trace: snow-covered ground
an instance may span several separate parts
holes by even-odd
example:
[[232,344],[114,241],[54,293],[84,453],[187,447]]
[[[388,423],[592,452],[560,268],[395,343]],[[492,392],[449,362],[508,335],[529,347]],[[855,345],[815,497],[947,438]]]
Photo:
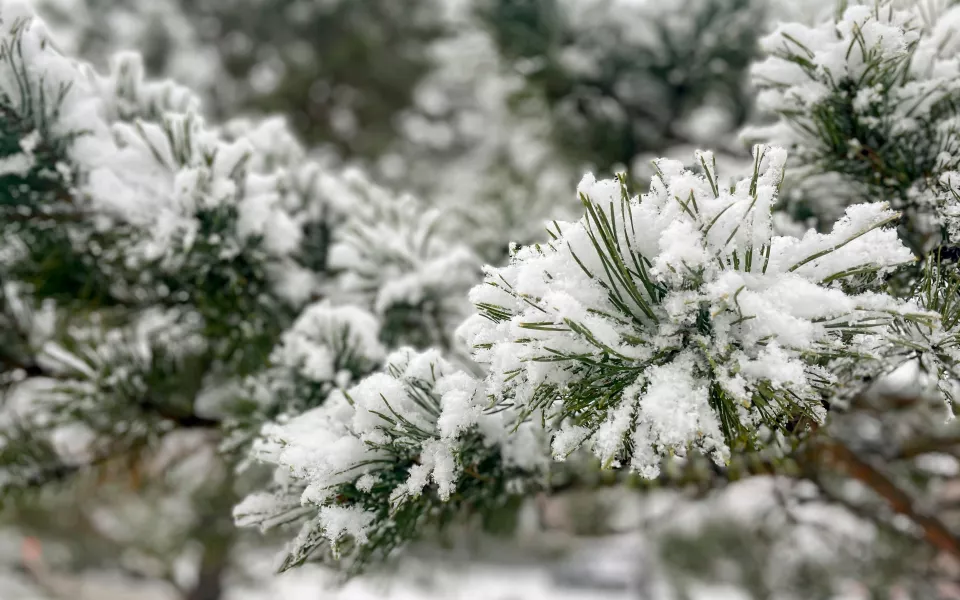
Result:
[[403,577],[384,580],[357,579],[338,589],[325,584],[326,578],[322,572],[309,568],[282,575],[266,581],[263,587],[230,590],[226,600],[265,600],[275,598],[303,600],[421,600],[592,600],[635,600],[637,596],[627,591],[577,589],[561,585],[546,569],[513,569],[501,567],[476,566],[468,569],[445,571],[413,580]]
[[[318,567],[308,566],[280,575],[272,574],[273,560],[268,555],[243,561],[246,569],[229,583],[223,600],[666,600],[670,598],[652,589],[641,590],[634,584],[631,569],[642,565],[627,546],[612,545],[620,551],[605,554],[604,568],[592,573],[586,573],[595,562],[579,554],[553,565],[454,564],[414,562],[389,575],[355,579],[344,585],[338,585],[331,573]],[[132,580],[108,573],[97,575],[87,574],[80,578],[51,574],[45,577],[41,589],[25,571],[9,567],[16,562],[7,551],[0,558],[0,600],[181,600],[171,587],[161,583]],[[722,588],[704,588],[692,596],[692,600],[748,600],[739,591]]]
[[[482,567],[433,574],[434,577],[417,580],[402,579],[357,579],[341,587],[336,585],[324,571],[309,567],[281,575],[260,579],[258,583],[236,584],[227,590],[224,600],[507,600],[636,600],[639,596],[629,591],[578,589],[564,586],[545,570],[515,569]],[[0,576],[0,600],[137,600],[179,600],[176,594],[165,587],[138,582],[123,581],[109,576],[97,577],[86,576],[81,580],[59,579],[57,587],[60,591],[43,591],[31,586],[26,577],[7,574]]]

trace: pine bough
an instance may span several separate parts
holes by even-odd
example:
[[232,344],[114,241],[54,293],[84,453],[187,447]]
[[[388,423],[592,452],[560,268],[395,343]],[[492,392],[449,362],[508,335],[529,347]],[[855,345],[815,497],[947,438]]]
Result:
[[[61,55],[20,1],[0,7],[0,138],[2,325],[16,343],[0,348],[0,373],[7,401],[0,430],[0,484],[9,490],[39,484],[180,427],[206,426],[224,431],[223,452],[271,468],[273,478],[234,510],[239,526],[300,528],[283,564],[286,569],[312,558],[333,559],[355,573],[438,525],[494,509],[544,486],[556,461],[592,453],[602,466],[658,478],[663,460],[697,451],[723,466],[733,455],[776,448],[785,453],[880,377],[914,360],[949,405],[957,396],[960,320],[956,267],[949,259],[958,235],[960,179],[956,171],[954,98],[960,78],[946,32],[960,17],[955,8],[926,24],[913,12],[861,5],[818,27],[784,26],[764,43],[773,56],[755,69],[780,120],[767,137],[792,148],[800,179],[836,172],[858,191],[833,224],[797,237],[776,234],[774,212],[782,209],[787,151],[775,146],[755,145],[752,172],[726,180],[709,152],[698,152],[691,164],[659,159],[647,192],[634,195],[624,179],[580,182],[581,220],[553,223],[544,242],[513,248],[507,266],[480,271],[474,250],[436,236],[438,218],[411,198],[397,199],[356,172],[338,173],[308,159],[277,120],[206,125],[194,96],[179,86],[147,82],[135,57],[121,57],[106,77]],[[58,431],[78,426],[90,440],[81,457],[66,457],[50,443]],[[819,188],[817,202],[834,202],[837,195]],[[199,400],[219,394],[220,401],[206,410]],[[40,327],[41,313],[57,325]],[[467,318],[464,298],[477,310]]]

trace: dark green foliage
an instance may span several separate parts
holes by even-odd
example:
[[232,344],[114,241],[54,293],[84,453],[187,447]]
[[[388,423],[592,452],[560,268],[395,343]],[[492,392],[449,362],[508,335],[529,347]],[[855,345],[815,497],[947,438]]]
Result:
[[235,234],[238,217],[236,206],[222,205],[218,207],[198,211],[197,216],[200,226],[195,239],[185,254],[178,257],[176,270],[165,269],[159,264],[143,273],[158,272],[162,274],[158,282],[144,281],[145,285],[164,292],[156,301],[166,307],[190,307],[204,318],[204,334],[218,346],[217,355],[241,376],[250,374],[261,368],[278,335],[295,318],[295,309],[281,301],[273,294],[267,271],[272,263],[262,247],[262,238],[254,237],[244,240],[241,246],[225,249],[223,241]]
[[322,272],[328,270],[329,253],[333,237],[333,225],[328,214],[329,210],[324,207],[320,218],[313,220],[304,226],[304,240],[298,261],[305,267],[316,272]]
[[23,59],[19,32],[15,27],[14,35],[0,44],[0,67],[18,83],[18,96],[0,93],[0,160],[18,156],[27,156],[32,162],[27,170],[0,174],[0,235],[8,252],[14,253],[18,260],[5,259],[0,267],[0,282],[18,281],[31,285],[38,296],[69,303],[114,304],[119,300],[114,295],[122,293],[125,274],[116,253],[98,254],[97,249],[108,248],[124,235],[123,231],[102,232],[83,219],[82,199],[75,193],[74,182],[81,176],[67,156],[68,148],[78,136],[85,135],[81,131],[57,135],[50,129],[59,117],[60,107],[69,90],[65,86],[51,91],[48,85],[29,71]]
[[557,0],[491,0],[479,4],[478,12],[488,25],[503,55],[510,59],[542,59],[550,49],[563,42],[569,25],[565,20],[562,9]]
[[416,304],[404,303],[393,304],[384,312],[381,339],[389,348],[407,345],[420,349],[425,349],[434,346],[448,350],[451,344],[444,328],[444,324],[451,322],[451,315],[443,308],[441,299],[428,298]]
[[[816,135],[820,145],[812,149],[812,157],[824,171],[836,171],[868,184],[871,190],[881,193],[896,206],[909,205],[908,191],[918,182],[930,180],[938,171],[956,169],[959,159],[938,168],[938,156],[953,149],[957,131],[937,131],[944,117],[956,114],[960,95],[945,97],[928,113],[918,119],[918,127],[907,132],[892,133],[896,120],[891,114],[890,88],[907,78],[906,71],[909,61],[905,61],[889,73],[880,73],[862,82],[841,81],[827,98],[815,106],[812,114],[803,116],[804,121],[794,120],[795,124]],[[885,103],[871,106],[870,112],[853,110],[853,101],[860,88],[881,86]],[[815,130],[809,131],[810,124],[804,122],[809,117]],[[851,140],[857,141],[852,149]]]
[[0,510],[6,507],[6,498],[11,490],[25,491],[61,481],[75,474],[76,468],[70,465],[64,464],[50,442],[34,432],[30,424],[14,423],[5,428],[4,434],[0,439],[0,464],[4,465],[4,476],[0,484]]
[[[293,129],[308,142],[332,143],[345,155],[376,156],[395,135],[393,120],[398,111],[410,105],[412,90],[429,65],[424,50],[428,41],[439,32],[439,23],[428,2],[396,2],[388,0],[344,0],[311,5],[291,0],[268,2],[247,2],[239,9],[231,3],[208,0],[204,2],[185,1],[181,3],[189,16],[200,19],[215,19],[219,25],[215,35],[209,39],[217,45],[228,72],[239,81],[249,80],[258,64],[268,57],[276,57],[282,66],[277,86],[270,92],[254,92],[248,102],[260,110],[288,114]],[[337,112],[347,109],[357,121],[354,128],[337,126]],[[251,42],[247,46],[233,43],[238,35]]]
[[[631,166],[637,156],[685,143],[697,143],[680,126],[695,110],[708,104],[730,115],[730,130],[745,122],[750,106],[744,83],[747,68],[755,55],[757,24],[763,20],[763,8],[752,0],[711,0],[687,3],[683,29],[672,28],[673,9],[652,15],[625,11],[620,15],[599,1],[595,9],[599,13],[610,12],[608,23],[591,31],[570,20],[569,4],[553,0],[481,0],[478,10],[508,61],[517,61],[529,83],[527,93],[543,97],[553,111],[557,146],[570,151],[572,159],[605,170]],[[565,60],[566,52],[580,53],[595,63],[588,72],[573,70]],[[651,29],[655,37],[639,42],[622,34],[631,28]]]
[[[329,144],[345,156],[376,157],[395,136],[395,116],[410,105],[413,89],[428,69],[427,43],[442,31],[439,15],[432,2],[397,2],[393,0],[343,0],[324,2],[302,2],[298,0],[158,0],[152,8],[137,0],[84,0],[85,16],[92,20],[108,14],[139,20],[143,33],[135,42],[150,76],[184,76],[186,59],[204,61],[202,67],[214,69],[211,80],[199,82],[198,92],[212,100],[207,109],[221,120],[246,110],[286,114],[298,135],[310,144]],[[116,33],[92,23],[81,25],[77,51],[102,67],[121,40],[130,43]],[[54,4],[40,4],[41,12],[54,23],[75,27],[76,17]],[[199,52],[213,50],[213,57],[191,57],[184,41]],[[336,124],[348,112],[353,125]]]

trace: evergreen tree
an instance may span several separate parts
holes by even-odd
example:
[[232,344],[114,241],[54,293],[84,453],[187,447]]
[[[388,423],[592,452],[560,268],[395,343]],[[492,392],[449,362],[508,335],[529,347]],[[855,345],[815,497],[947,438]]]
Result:
[[[612,487],[641,502],[655,571],[646,587],[688,598],[699,583],[729,582],[754,598],[833,596],[851,579],[877,595],[898,587],[918,597],[933,597],[952,573],[934,558],[960,559],[960,515],[948,506],[960,463],[954,404],[960,394],[960,284],[955,251],[960,233],[960,167],[956,166],[959,7],[947,2],[850,2],[812,22],[787,22],[760,43],[768,56],[751,68],[768,124],[747,129],[752,161],[738,174],[718,167],[714,152],[698,151],[685,160],[657,159],[647,183],[637,170],[608,179],[584,176],[574,194],[564,192],[579,165],[629,167],[642,152],[700,142],[697,113],[723,112],[719,138],[749,117],[740,76],[751,61],[754,30],[743,22],[760,4],[713,0],[684,15],[644,2],[490,0],[449,4],[443,14],[447,35],[431,43],[434,65],[411,90],[415,105],[399,112],[401,136],[379,158],[380,174],[426,193],[430,201],[393,193],[356,169],[340,171],[308,155],[281,117],[208,123],[201,98],[178,84],[151,80],[138,55],[118,54],[105,74],[62,53],[23,0],[8,0],[0,6],[0,482],[4,508],[33,531],[56,535],[59,523],[42,520],[64,506],[39,492],[73,485],[76,515],[98,502],[134,520],[165,518],[166,528],[137,536],[95,523],[80,543],[137,551],[125,567],[166,580],[189,600],[218,599],[240,533],[230,524],[273,531],[288,542],[281,570],[317,560],[349,577],[388,565],[413,544],[477,519],[489,527],[527,499]],[[191,539],[201,546],[197,578],[185,586],[170,567]],[[90,480],[113,478],[118,470],[134,490],[112,495]],[[671,514],[656,514],[656,498],[666,498]],[[336,1],[323,10],[354,10]]]
[[[470,250],[436,239],[436,216],[408,198],[395,207],[392,196],[356,174],[334,172],[311,160],[279,119],[208,125],[200,112],[201,101],[183,87],[147,80],[137,55],[119,55],[106,76],[59,53],[44,27],[21,2],[2,5],[2,161],[2,361],[3,416],[0,481],[6,503],[26,524],[38,507],[21,495],[31,488],[82,484],[94,470],[106,477],[120,467],[145,496],[157,494],[161,504],[181,503],[188,516],[170,522],[165,540],[104,539],[106,543],[140,545],[165,571],[191,538],[204,546],[200,577],[184,598],[216,598],[235,536],[229,523],[237,467],[263,422],[322,403],[332,391],[375,370],[385,360],[382,343],[442,344],[461,316],[461,301],[479,267]],[[172,455],[217,450],[203,478],[179,482],[156,471]],[[118,515],[160,508],[127,492],[108,499],[95,492],[89,501],[114,504]],[[383,247],[359,246],[358,241],[374,238]],[[307,387],[314,390],[308,399],[298,393]],[[144,489],[137,481],[152,474]],[[283,393],[294,385],[297,396]]]
[[233,117],[239,110],[285,114],[298,138],[348,157],[373,158],[395,137],[393,116],[411,103],[412,89],[430,67],[426,51],[431,40],[442,31],[441,13],[430,0],[402,5],[388,0],[302,2],[295,0],[162,0],[143,2],[136,0],[36,0],[37,7],[57,34],[59,44],[101,66],[118,50],[137,50],[143,54],[149,74],[168,76],[187,84],[202,96],[208,111],[219,118]]
[[[459,378],[453,391],[441,376],[426,410],[386,380],[368,378],[346,395],[351,409],[338,418],[334,406],[314,416],[270,432],[265,460],[284,466],[307,486],[302,501],[318,508],[319,520],[303,532],[296,547],[325,535],[333,556],[349,547],[349,563],[395,547],[397,537],[420,529],[400,526],[396,516],[424,501],[456,503],[469,496],[471,476],[479,464],[466,438],[448,437],[442,424],[463,414],[463,398],[470,398],[471,420],[486,434],[485,416],[506,418],[508,433],[535,426],[550,443],[554,461],[594,452],[602,468],[624,468],[663,482],[699,462],[689,451],[709,456],[723,473],[735,465],[813,483],[813,500],[825,506],[838,505],[885,532],[890,513],[906,519],[932,549],[957,557],[959,547],[951,525],[914,498],[936,506],[942,478],[920,457],[954,447],[949,418],[957,383],[956,268],[941,248],[950,248],[956,199],[948,152],[925,168],[926,216],[943,226],[932,248],[915,244],[925,224],[900,195],[869,193],[871,181],[886,181],[874,171],[845,172],[861,189],[832,225],[823,213],[824,234],[812,230],[799,237],[776,235],[773,211],[785,208],[780,199],[787,153],[757,145],[752,173],[740,179],[722,179],[711,153],[697,153],[694,171],[675,161],[658,161],[648,193],[633,196],[626,181],[583,180],[579,194],[586,213],[579,221],[553,225],[547,241],[514,249],[507,268],[487,268],[485,281],[470,294],[479,313],[462,324],[460,334],[485,372],[479,378]],[[802,47],[808,58],[793,55],[764,63],[757,71],[781,77],[823,78],[852,98],[851,87],[870,82],[862,76],[907,63],[917,48],[931,48],[925,69],[945,44],[943,32],[924,47],[922,33],[908,26],[918,14],[888,6],[851,6],[800,39],[800,25],[785,25],[771,37]],[[317,442],[309,433],[359,425],[353,410],[381,416],[367,431],[354,429]],[[914,590],[929,590],[913,569],[925,569],[923,562],[902,564],[907,573],[891,570],[878,586],[900,577]],[[418,450],[414,466],[395,453],[375,454],[386,439],[395,448],[400,437]],[[919,89],[948,93],[957,63],[946,58],[935,83]],[[820,84],[813,93],[780,96],[776,105],[785,111],[793,100],[817,103],[829,89]],[[792,144],[811,179],[826,171],[799,144]],[[898,451],[881,450],[869,428],[888,429]],[[825,119],[837,112],[806,108],[783,116],[791,125],[810,114]],[[948,125],[926,139],[938,153],[955,133]],[[876,104],[875,109],[891,111],[874,122],[904,125],[895,105]],[[335,450],[347,438],[369,442],[346,455]],[[420,512],[424,524],[443,519],[441,511]],[[935,15],[945,31],[957,9]],[[870,491],[849,497],[850,478]],[[528,473],[527,485],[545,486],[536,471]],[[871,573],[885,557],[877,552],[865,569]],[[893,375],[906,381],[906,392],[893,390]],[[440,439],[440,453],[422,443]],[[904,413],[889,407],[900,396]],[[826,201],[841,193],[818,190]],[[369,487],[360,504],[353,495]],[[754,588],[758,598],[772,591]],[[530,457],[547,452],[541,444]],[[909,154],[909,146],[890,149]]]

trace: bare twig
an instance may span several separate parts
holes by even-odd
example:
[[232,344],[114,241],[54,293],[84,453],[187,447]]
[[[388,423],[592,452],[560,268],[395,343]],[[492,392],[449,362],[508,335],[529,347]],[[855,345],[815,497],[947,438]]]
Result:
[[824,437],[813,441],[807,453],[816,465],[832,467],[861,482],[881,497],[893,511],[908,518],[922,530],[925,539],[939,550],[960,558],[960,539],[941,521],[935,516],[926,514],[917,508],[913,499],[887,476],[841,442],[836,440]]

